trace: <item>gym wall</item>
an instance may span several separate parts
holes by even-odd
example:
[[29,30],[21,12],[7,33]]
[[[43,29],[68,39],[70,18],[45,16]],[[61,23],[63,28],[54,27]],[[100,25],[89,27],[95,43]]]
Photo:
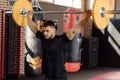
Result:
[[106,28],[103,30],[99,30],[94,27],[95,25],[93,27],[93,36],[98,37],[99,39],[99,58],[98,63],[99,61],[99,66],[115,67],[120,67],[120,24],[119,26],[120,19],[111,19],[109,24],[108,24],[107,28]]
[[5,30],[5,41],[4,39],[5,46],[4,46],[5,48],[4,52],[5,56],[5,64],[6,70],[5,71],[7,72],[6,75],[12,75],[19,76],[20,72],[19,73],[20,69],[20,56],[21,52],[20,54],[21,50],[20,52],[21,44],[20,46],[21,42],[20,43],[21,36],[20,38],[21,34],[21,28],[13,22],[11,14],[5,14],[5,28],[4,26]]
[[[120,15],[118,14],[114,14],[116,15],[112,15],[112,16],[114,19],[111,18],[111,20],[109,24],[108,23],[108,27],[103,30],[100,30],[96,28],[94,24],[93,25],[92,32],[92,36],[100,38],[99,39],[99,49],[98,64],[100,66],[115,67],[120,67],[120,43],[119,45],[120,41],[119,35],[120,33],[120,29],[119,25],[120,19]],[[119,10],[120,4],[119,6],[120,0],[115,0],[115,3],[114,0],[113,1],[113,3],[111,3],[112,7],[112,9]]]
[[[2,78],[5,78],[5,80],[8,76],[13,75],[16,77],[19,77],[21,73],[20,70],[23,71],[24,67],[23,66],[21,70],[20,68],[21,64],[23,65],[24,63],[21,61],[25,59],[24,58],[24,56],[22,60],[22,56],[23,55],[25,55],[20,53],[23,51],[21,50],[22,46],[21,48],[22,41],[20,40],[22,40],[21,35],[21,31],[22,29],[17,25],[13,22],[11,14],[6,14],[6,12],[5,14],[6,10],[2,10],[2,15],[1,19],[2,17],[1,28],[1,53],[0,58],[1,62],[0,64],[1,64],[0,68],[1,66],[0,71],[1,69],[0,73],[1,71],[0,76],[1,74],[0,78],[4,79]],[[23,63],[19,63],[21,62]]]
[[11,8],[11,6],[8,6],[8,0],[0,0],[0,79],[3,79],[4,78],[6,73],[5,68],[4,64],[5,66],[4,60],[5,62],[5,58],[4,55],[5,57],[4,51],[5,47],[3,46],[6,44],[3,43],[5,38],[4,37],[5,34],[3,34],[5,29],[4,30],[5,23],[4,25],[5,19],[4,15],[5,17],[5,13],[1,10],[3,9],[10,10]]

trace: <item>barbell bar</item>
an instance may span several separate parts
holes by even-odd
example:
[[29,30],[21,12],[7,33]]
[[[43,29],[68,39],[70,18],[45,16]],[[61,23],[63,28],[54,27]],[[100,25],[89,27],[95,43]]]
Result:
[[[67,11],[35,11],[32,13],[41,14],[77,14],[86,13],[83,11],[75,11],[71,12]],[[111,10],[106,11],[104,8],[101,8],[100,13],[101,17],[104,17],[105,14],[120,14],[120,10],[115,10],[117,11]],[[26,16],[27,13],[25,9],[21,9],[20,12],[21,16]],[[91,12],[90,11],[90,13],[91,13]]]
[[[110,0],[104,0],[104,3],[103,0],[95,0],[93,5],[93,9],[89,12],[92,13],[93,21],[98,29],[104,29],[108,24],[110,19],[110,15],[113,14],[120,14],[120,11],[119,10],[113,11],[115,10],[110,10]],[[17,0],[14,4],[13,6],[12,13],[13,20],[20,26],[24,27],[28,25],[27,21],[27,17],[26,16],[28,11],[33,11],[32,8],[32,7],[29,1],[27,0]],[[87,13],[84,11],[70,12],[66,11],[37,11],[32,13],[48,14],[76,14]]]
[[[79,14],[84,13],[86,12],[80,11],[73,12],[65,11],[35,11],[32,13],[45,14]],[[21,16],[26,16],[27,13],[23,8],[20,12]]]

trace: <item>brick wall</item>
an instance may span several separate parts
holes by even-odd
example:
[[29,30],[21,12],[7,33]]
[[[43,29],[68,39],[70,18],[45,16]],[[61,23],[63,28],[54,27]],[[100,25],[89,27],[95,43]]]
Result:
[[6,14],[6,18],[7,16],[5,23],[6,21],[5,25],[6,23],[5,29],[6,29],[5,33],[7,33],[4,35],[8,37],[5,38],[7,42],[5,42],[6,46],[4,47],[8,47],[4,50],[7,50],[7,48],[9,48],[6,54],[5,52],[6,55],[7,53],[7,60],[8,66],[7,64],[8,74],[18,74],[19,66],[19,59],[20,55],[19,57],[19,52],[20,44],[19,46],[20,40],[20,35],[19,37],[20,33],[20,27],[19,27],[13,22],[11,14]]
[[[16,74],[19,78],[19,74],[20,75],[24,74],[24,29],[17,26],[12,19],[11,14],[9,14],[7,18],[9,18],[7,22],[5,23],[6,27],[6,34],[5,32],[6,39],[4,40],[8,41],[7,43],[9,44],[5,44],[5,55],[8,55],[6,56],[5,56],[7,60],[7,64],[6,64],[8,71],[8,75],[11,74]],[[1,68],[2,64],[1,66],[1,59],[2,59],[1,55],[2,57],[1,52],[2,54],[1,50],[2,46],[1,44],[2,42],[1,38],[2,36],[1,37],[2,33],[2,19],[1,14],[2,14],[1,10],[3,10],[3,9],[7,11],[7,10],[11,10],[12,8],[13,7],[8,5],[8,0],[0,0],[0,76],[2,72]],[[18,57],[19,55],[19,51],[20,53],[20,57]],[[1,80],[1,75],[0,78]],[[18,65],[19,64],[21,65]]]
[[4,9],[8,10],[9,8],[9,10],[13,8],[12,7],[8,5],[8,0],[0,0],[0,9]]

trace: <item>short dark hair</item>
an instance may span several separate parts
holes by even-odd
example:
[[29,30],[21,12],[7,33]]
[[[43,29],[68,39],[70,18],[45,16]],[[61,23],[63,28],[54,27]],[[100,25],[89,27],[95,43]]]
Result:
[[50,21],[45,21],[43,25],[43,27],[52,26],[57,30],[57,22],[56,21],[52,21],[48,20]]

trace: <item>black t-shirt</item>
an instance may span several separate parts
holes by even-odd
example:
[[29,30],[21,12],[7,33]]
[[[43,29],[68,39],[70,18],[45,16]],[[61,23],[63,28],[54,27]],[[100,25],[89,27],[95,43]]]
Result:
[[40,39],[41,39],[42,48],[43,52],[43,57],[42,55],[43,59],[43,65],[42,63],[43,67],[43,73],[47,76],[45,77],[52,78],[66,77],[66,73],[64,64],[65,62],[65,49],[66,45],[69,41],[69,40],[66,35],[67,34],[58,35],[60,36],[56,35],[53,39],[47,40],[45,39],[43,35],[43,32],[42,34],[39,30],[36,34],[36,37]]

